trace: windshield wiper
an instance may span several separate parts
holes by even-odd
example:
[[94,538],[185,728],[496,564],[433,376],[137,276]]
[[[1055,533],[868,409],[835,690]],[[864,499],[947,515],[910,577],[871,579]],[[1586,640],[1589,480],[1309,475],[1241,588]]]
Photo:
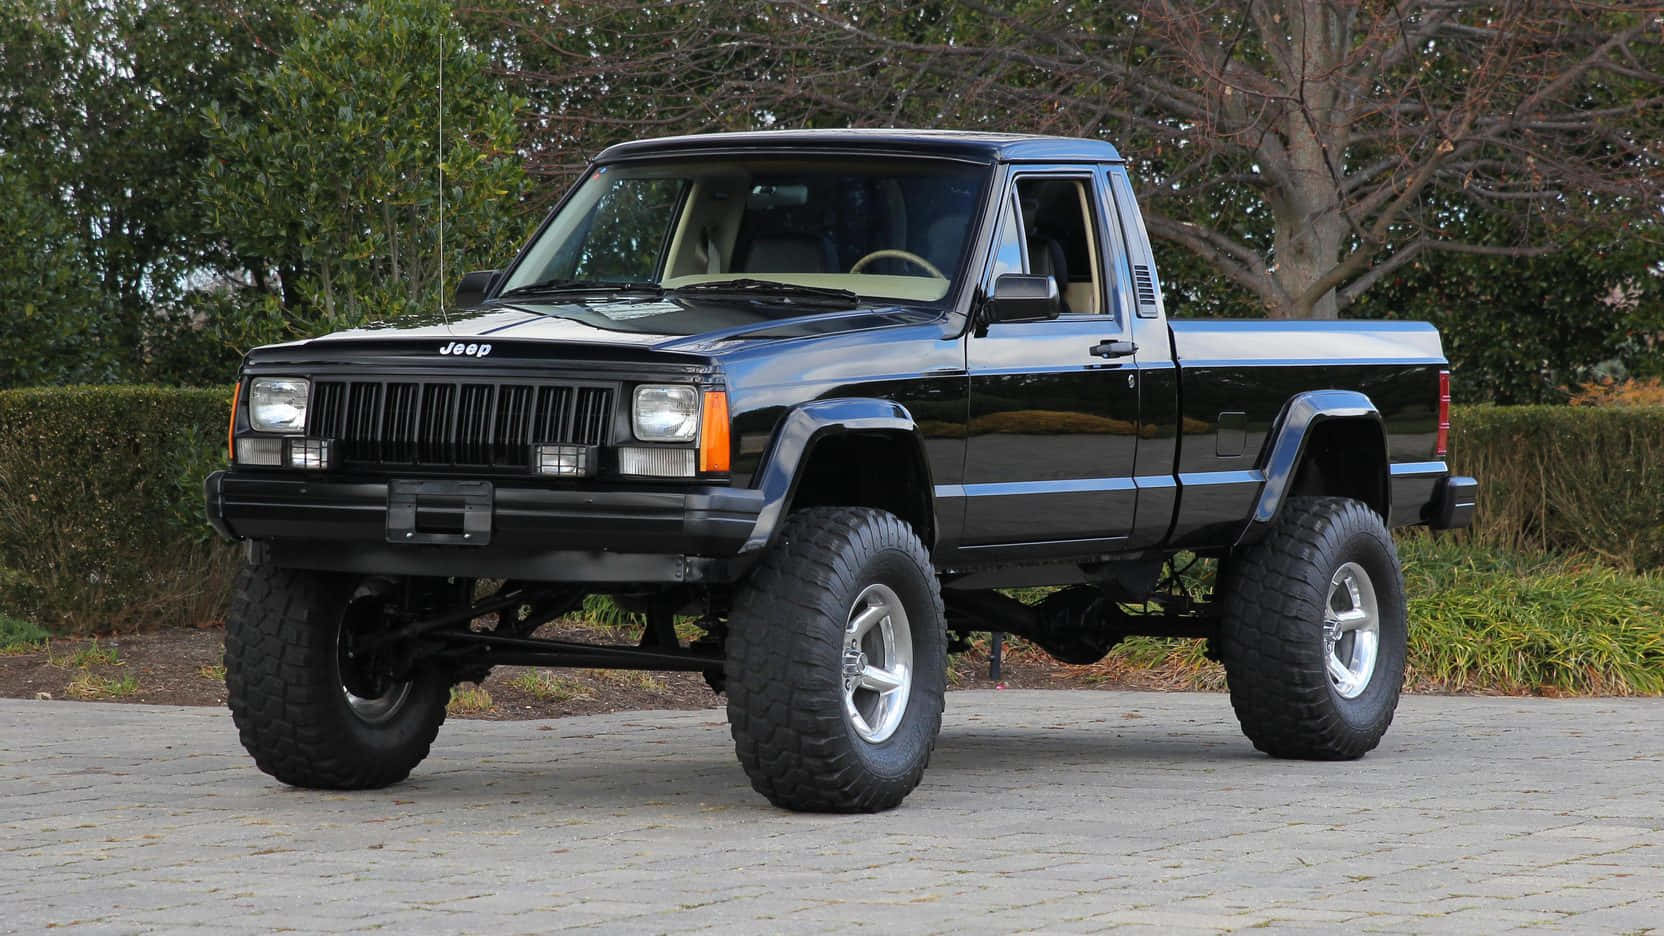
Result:
[[780,301],[786,303],[807,301],[816,305],[837,305],[853,309],[859,302],[858,294],[848,290],[800,285],[750,278],[733,279],[692,284],[676,288],[672,292],[678,295],[736,295],[759,299]]
[[503,298],[524,295],[606,291],[625,292],[646,292],[658,297],[664,293],[662,286],[647,282],[613,281],[555,278],[510,289],[498,294],[497,298]]

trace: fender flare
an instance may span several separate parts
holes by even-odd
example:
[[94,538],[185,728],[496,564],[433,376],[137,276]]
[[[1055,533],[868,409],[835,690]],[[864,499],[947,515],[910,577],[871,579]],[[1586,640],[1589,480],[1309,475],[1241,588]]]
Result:
[[817,444],[827,436],[850,432],[900,432],[912,439],[925,474],[923,495],[927,500],[932,531],[936,528],[935,502],[922,440],[916,423],[905,407],[893,401],[873,398],[831,398],[812,401],[793,407],[780,421],[758,474],[755,486],[763,494],[763,505],[750,535],[740,549],[741,555],[761,550],[769,544],[782,524],[809,456]]
[[1291,398],[1278,422],[1263,469],[1265,479],[1248,525],[1237,541],[1238,545],[1258,542],[1276,519],[1303,460],[1308,442],[1317,426],[1333,420],[1367,420],[1379,434],[1387,461],[1382,467],[1381,490],[1383,515],[1390,516],[1390,454],[1384,422],[1378,410],[1368,396],[1358,391],[1333,389],[1302,392]]

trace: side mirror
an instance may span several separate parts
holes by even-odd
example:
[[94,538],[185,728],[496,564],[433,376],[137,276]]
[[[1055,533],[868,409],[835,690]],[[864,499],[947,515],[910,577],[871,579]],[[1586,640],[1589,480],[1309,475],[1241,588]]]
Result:
[[454,296],[454,305],[459,308],[470,308],[479,306],[494,284],[499,272],[495,270],[467,272],[459,283]]
[[1050,275],[1004,274],[996,279],[992,296],[986,306],[989,322],[1018,322],[1050,320],[1059,317],[1062,308],[1056,279]]

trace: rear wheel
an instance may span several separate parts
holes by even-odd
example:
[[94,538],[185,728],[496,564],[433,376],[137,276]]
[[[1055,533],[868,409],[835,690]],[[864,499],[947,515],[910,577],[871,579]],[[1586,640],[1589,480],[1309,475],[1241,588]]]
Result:
[[1232,702],[1243,730],[1257,748],[1274,756],[1324,760],[1357,758],[1376,747],[1393,719],[1404,673],[1407,632],[1402,576],[1391,536],[1380,517],[1358,500],[1322,497],[1291,497],[1265,539],[1233,556],[1226,582],[1225,609],[1220,644]]
[[925,548],[908,525],[890,513],[866,508],[814,508],[792,515],[775,545],[735,596],[727,644],[728,713],[738,756],[755,789],[777,806],[802,811],[872,812],[897,806],[920,782],[939,730],[946,679],[946,632],[939,588]]
[[403,780],[426,755],[445,715],[450,683],[448,675],[432,665],[404,665],[371,639],[384,629],[395,589],[387,580],[263,567],[244,568],[227,622],[225,662],[229,704],[243,744],[261,770],[290,785],[329,789],[378,788]]

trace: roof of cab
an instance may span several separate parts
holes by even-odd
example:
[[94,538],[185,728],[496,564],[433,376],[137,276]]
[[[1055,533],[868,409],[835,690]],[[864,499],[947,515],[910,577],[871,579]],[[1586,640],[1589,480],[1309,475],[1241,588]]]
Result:
[[820,150],[847,152],[866,151],[972,159],[978,161],[1068,161],[1119,162],[1123,159],[1113,145],[1103,140],[1022,134],[937,130],[880,129],[815,129],[738,132],[667,137],[619,143],[605,149],[595,158],[596,162],[696,152],[704,154],[753,152],[762,149],[802,152]]

